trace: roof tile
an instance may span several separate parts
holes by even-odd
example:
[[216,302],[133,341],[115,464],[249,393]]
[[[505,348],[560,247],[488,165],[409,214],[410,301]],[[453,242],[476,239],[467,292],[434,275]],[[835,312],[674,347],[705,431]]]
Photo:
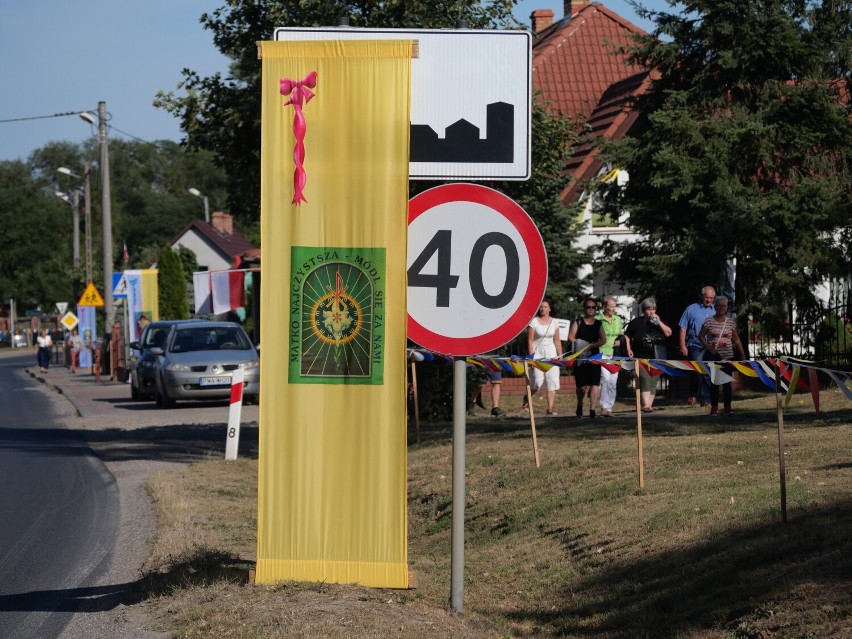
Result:
[[573,117],[579,122],[588,122],[590,129],[578,146],[565,168],[575,178],[563,194],[565,200],[575,200],[582,191],[583,181],[590,178],[600,169],[601,163],[597,158],[596,139],[621,139],[637,117],[630,110],[631,98],[646,91],[649,85],[648,74],[642,68],[628,63],[623,55],[613,54],[618,48],[633,45],[635,35],[647,35],[642,30],[598,2],[593,2],[581,8],[576,14],[558,21],[537,35],[532,54],[533,84],[549,100],[551,111]]

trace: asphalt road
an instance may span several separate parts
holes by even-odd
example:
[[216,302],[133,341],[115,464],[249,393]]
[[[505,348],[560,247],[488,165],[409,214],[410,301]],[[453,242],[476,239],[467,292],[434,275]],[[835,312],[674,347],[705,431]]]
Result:
[[56,637],[81,607],[89,604],[93,598],[103,602],[117,594],[117,589],[98,585],[100,577],[108,567],[119,528],[120,511],[118,489],[113,475],[81,436],[80,431],[67,428],[64,417],[53,401],[46,399],[39,382],[24,374],[23,367],[31,363],[32,353],[28,348],[24,355],[0,358],[0,525],[0,637],[14,637],[18,639]]

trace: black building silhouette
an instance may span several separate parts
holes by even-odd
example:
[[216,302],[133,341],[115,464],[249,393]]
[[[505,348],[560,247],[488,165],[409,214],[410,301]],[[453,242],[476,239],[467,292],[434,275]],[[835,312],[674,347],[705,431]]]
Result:
[[486,139],[479,139],[479,128],[462,118],[445,129],[445,138],[441,139],[430,125],[410,124],[410,162],[510,163],[514,161],[514,105],[502,102],[487,104],[486,129]]

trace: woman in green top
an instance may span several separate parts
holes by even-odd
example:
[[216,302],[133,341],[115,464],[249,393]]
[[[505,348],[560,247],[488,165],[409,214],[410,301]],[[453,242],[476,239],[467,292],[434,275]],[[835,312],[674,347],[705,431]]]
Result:
[[[604,359],[610,359],[613,355],[618,337],[622,332],[622,320],[615,312],[617,304],[615,297],[608,296],[604,298],[603,311],[595,318],[601,321],[608,341],[599,349]],[[616,395],[618,372],[612,372],[601,366],[600,399],[601,412],[604,417],[611,417]]]

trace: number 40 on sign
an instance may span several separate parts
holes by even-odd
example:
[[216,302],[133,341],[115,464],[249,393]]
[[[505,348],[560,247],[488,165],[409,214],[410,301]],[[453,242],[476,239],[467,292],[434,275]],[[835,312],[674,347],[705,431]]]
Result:
[[450,184],[431,189],[413,198],[409,204],[408,254],[408,334],[411,339],[425,348],[453,355],[469,355],[489,352],[507,343],[524,329],[537,311],[546,289],[547,279],[547,258],[541,235],[531,218],[517,203],[497,191],[476,184]]

